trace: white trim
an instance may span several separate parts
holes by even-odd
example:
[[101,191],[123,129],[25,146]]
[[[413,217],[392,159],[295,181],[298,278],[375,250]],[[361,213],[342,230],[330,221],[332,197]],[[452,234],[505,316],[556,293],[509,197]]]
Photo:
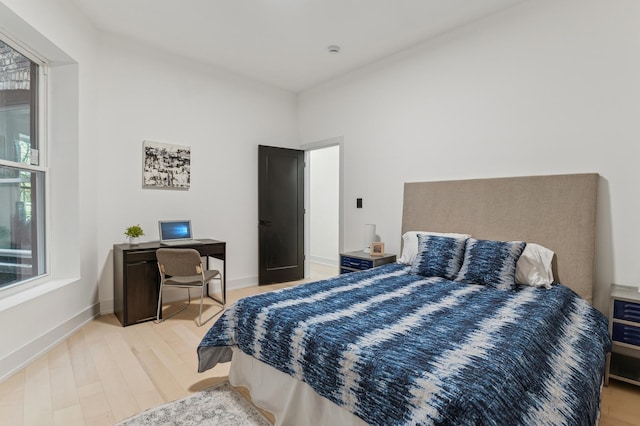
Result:
[[43,57],[38,54],[32,49],[23,43],[16,40],[16,38],[8,34],[4,28],[0,30],[0,39],[2,39],[2,42],[6,44],[10,47],[40,66],[47,64],[47,60]]
[[31,363],[37,358],[42,355],[74,333],[79,329],[99,315],[99,304],[95,303],[65,322],[55,327],[4,357],[0,361],[0,382],[5,380]]
[[[227,292],[240,289],[258,286],[258,276],[251,276],[232,280],[227,280],[226,284],[227,286]],[[103,301],[100,302],[100,314],[103,315],[107,314],[114,313],[114,299]],[[171,301],[184,300],[181,298],[171,298],[171,294],[165,301]],[[216,280],[216,290],[218,284]]]
[[[0,311],[6,308],[5,304],[15,298],[14,294],[18,291],[30,292],[35,286],[25,288],[21,286],[35,280],[39,282],[50,273],[50,252],[49,248],[51,239],[49,230],[51,203],[47,154],[48,150],[47,146],[49,129],[48,124],[49,104],[48,61],[24,44],[19,42],[4,30],[0,29],[0,37],[1,41],[34,63],[38,65],[38,71],[37,76],[31,76],[32,82],[35,77],[38,98],[37,103],[37,124],[36,135],[31,135],[37,142],[36,147],[38,154],[38,164],[22,163],[0,159],[0,166],[4,166],[32,172],[42,173],[42,187],[37,187],[36,198],[40,194],[44,201],[44,213],[39,214],[36,218],[38,235],[34,237],[37,241],[44,241],[31,249],[37,252],[38,265],[33,265],[34,270],[42,273],[29,279],[10,284],[6,290],[13,289],[8,293],[4,293],[0,300]],[[27,296],[28,300],[37,296]]]
[[234,290],[251,287],[258,286],[259,281],[258,276],[247,276],[249,277],[239,278],[240,279],[227,280],[226,284],[227,286],[227,291]]
[[334,259],[326,258],[315,256],[311,256],[310,262],[329,266],[338,266],[339,264],[339,259]]
[[[51,243],[52,241],[50,227],[52,223],[51,216],[51,191],[48,155],[48,136],[50,131],[49,126],[49,114],[50,110],[49,105],[49,93],[50,87],[48,79],[49,71],[47,62],[39,67],[40,73],[39,78],[38,94],[39,98],[38,111],[38,146],[39,156],[38,160],[39,166],[45,170],[44,175],[44,217],[41,216],[36,219],[39,221],[38,228],[41,232],[40,239],[44,238],[44,244],[43,253],[44,257],[43,274],[51,274]],[[39,262],[42,262],[42,256],[38,256]],[[43,231],[40,225],[44,226]]]
[[114,299],[110,299],[105,301],[100,301],[99,304],[100,315],[103,315],[110,314],[114,313]]
[[[34,299],[70,284],[78,282],[80,278],[69,278],[71,279],[45,280],[38,280],[38,279],[23,281],[16,283],[9,288],[3,289],[0,293],[0,312],[11,308]],[[27,288],[24,286],[30,286]]]
[[47,172],[46,168],[41,166],[28,164],[29,163],[20,163],[8,160],[0,159],[0,166],[4,166],[13,168],[17,169],[21,169],[45,173]]
[[[335,146],[339,146],[339,164],[338,215],[338,253],[344,252],[344,241],[344,203],[343,199],[344,189],[344,138],[340,136],[303,144],[299,147],[305,151],[305,163],[309,164],[310,155],[310,151]],[[305,259],[304,263],[305,279],[310,278],[311,263],[310,248],[310,215],[305,213],[304,222],[304,237],[305,245],[304,249]],[[308,195],[310,191],[310,177],[309,168],[305,166],[305,186],[304,191],[305,195],[304,206],[306,212],[310,212],[310,201]]]

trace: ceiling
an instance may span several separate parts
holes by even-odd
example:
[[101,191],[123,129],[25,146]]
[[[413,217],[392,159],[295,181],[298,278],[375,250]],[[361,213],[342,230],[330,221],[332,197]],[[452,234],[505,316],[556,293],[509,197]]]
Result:
[[[441,34],[519,3],[526,0],[71,0],[97,29],[161,48],[173,54],[180,55],[222,68],[290,91],[299,92],[413,46]],[[339,54],[329,54],[327,47],[335,44],[342,48]]]

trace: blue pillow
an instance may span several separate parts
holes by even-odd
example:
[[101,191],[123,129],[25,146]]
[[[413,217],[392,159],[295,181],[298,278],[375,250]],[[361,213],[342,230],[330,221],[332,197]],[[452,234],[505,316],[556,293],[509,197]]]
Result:
[[455,238],[423,234],[418,234],[418,252],[412,266],[411,273],[430,277],[439,277],[454,280],[462,264],[464,258],[466,238]]
[[516,264],[526,245],[526,242],[509,242],[485,240],[479,240],[471,238],[467,240],[463,264],[459,271],[455,280],[468,283],[485,285],[501,289],[510,289],[516,286],[515,278]]

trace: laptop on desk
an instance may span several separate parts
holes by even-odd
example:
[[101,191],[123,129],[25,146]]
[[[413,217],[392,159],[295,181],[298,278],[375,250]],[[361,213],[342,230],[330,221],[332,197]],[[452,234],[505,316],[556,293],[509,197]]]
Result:
[[201,241],[193,239],[192,235],[191,220],[170,220],[168,221],[159,221],[159,233],[161,246],[175,246],[188,245],[201,244]]

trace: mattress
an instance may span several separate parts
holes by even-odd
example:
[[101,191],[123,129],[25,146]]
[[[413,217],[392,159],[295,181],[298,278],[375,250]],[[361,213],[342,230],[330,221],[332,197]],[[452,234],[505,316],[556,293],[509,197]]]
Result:
[[232,359],[233,348],[306,384],[319,395],[369,424],[430,424],[591,425],[597,423],[605,358],[610,346],[606,318],[567,287],[557,284],[548,289],[523,286],[508,290],[410,274],[407,266],[392,264],[369,270],[245,298],[230,307],[205,335],[198,349],[200,372]]
[[229,382],[234,386],[242,386],[249,390],[252,402],[259,407],[273,414],[276,426],[300,425],[331,426],[362,426],[367,425],[363,420],[316,393],[307,383],[298,380],[246,354],[237,348],[233,348],[233,359],[229,373]]

